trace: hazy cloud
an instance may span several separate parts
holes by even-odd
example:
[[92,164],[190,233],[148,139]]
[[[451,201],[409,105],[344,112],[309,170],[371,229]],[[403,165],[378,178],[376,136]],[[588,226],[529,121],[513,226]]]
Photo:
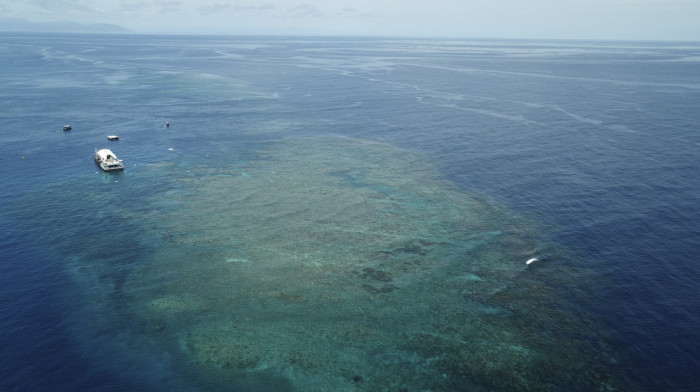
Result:
[[376,13],[358,11],[357,9],[349,7],[345,7],[334,13],[333,12],[333,16],[339,18],[378,18],[381,16]]
[[165,0],[160,0],[162,1],[156,1],[155,4],[160,7],[160,12],[163,13],[172,13],[180,11],[182,8],[182,3],[181,1],[173,0],[169,1]]
[[71,20],[80,23],[115,23],[138,32],[234,33],[305,34],[360,34],[364,35],[517,38],[683,40],[700,40],[700,0],[434,0],[428,1],[382,0],[123,0],[0,0],[0,15],[4,17],[21,18],[37,22]]
[[287,10],[288,14],[294,17],[308,17],[321,18],[325,16],[325,15],[317,6],[311,5],[307,3],[303,3],[288,9]]
[[259,4],[255,3],[244,3],[228,0],[221,0],[219,1],[213,2],[201,6],[197,9],[204,14],[214,14],[229,10],[240,12],[263,11],[273,10],[276,8],[274,4],[267,2]]
[[238,4],[233,7],[236,11],[260,11],[273,10],[277,7],[274,4],[270,3],[263,3],[261,4]]
[[78,12],[87,13],[104,10],[100,7],[94,6],[92,3],[81,0],[32,0],[27,3],[39,8],[43,11],[48,12],[74,13]]
[[232,7],[232,1],[221,0],[223,1],[210,2],[199,6],[198,9],[202,14],[213,14],[217,13],[222,12]]

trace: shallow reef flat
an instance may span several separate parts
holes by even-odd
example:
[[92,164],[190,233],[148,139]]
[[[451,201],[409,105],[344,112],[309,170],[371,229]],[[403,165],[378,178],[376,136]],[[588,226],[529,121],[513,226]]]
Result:
[[[260,159],[241,166],[202,168],[178,179],[177,192],[169,194],[168,206],[139,217],[152,235],[167,237],[145,268],[135,268],[123,288],[130,319],[153,327],[145,329],[184,359],[188,373],[225,385],[235,385],[242,380],[273,375],[292,390],[317,391],[340,390],[374,391],[451,390],[541,390],[613,390],[623,384],[614,371],[616,361],[593,318],[564,299],[561,290],[573,280],[588,278],[569,263],[566,273],[554,266],[526,266],[525,261],[543,248],[525,222],[503,209],[461,191],[439,177],[426,158],[374,142],[328,137],[289,139],[271,143],[259,153]],[[557,255],[550,255],[548,264],[557,264]],[[151,201],[157,207],[160,194]]]
[[[147,339],[159,351],[168,352],[178,373],[207,390],[343,391],[588,391],[633,390],[622,376],[605,329],[580,304],[590,293],[595,275],[553,244],[545,243],[534,224],[483,198],[464,192],[442,177],[426,157],[375,142],[337,137],[285,139],[264,144],[253,161],[204,165],[179,172],[174,165],[153,165],[119,178],[119,192],[130,192],[128,200],[113,192],[89,194],[81,208],[98,210],[101,217],[128,231],[123,238],[104,239],[92,231],[77,232],[95,216],[69,208],[76,224],[64,242],[68,269],[86,285],[102,335],[111,333],[124,346]],[[97,248],[119,249],[115,244],[127,250],[106,255]],[[56,203],[69,205],[55,186]],[[530,257],[540,257],[543,261],[525,265]]]

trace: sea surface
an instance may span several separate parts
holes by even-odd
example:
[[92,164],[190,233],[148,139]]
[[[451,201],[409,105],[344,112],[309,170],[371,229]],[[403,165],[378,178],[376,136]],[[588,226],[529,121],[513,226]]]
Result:
[[[692,391],[700,380],[700,42],[536,41],[224,36],[0,34],[0,391]],[[109,147],[125,164],[124,172],[103,173],[93,161],[94,150]]]

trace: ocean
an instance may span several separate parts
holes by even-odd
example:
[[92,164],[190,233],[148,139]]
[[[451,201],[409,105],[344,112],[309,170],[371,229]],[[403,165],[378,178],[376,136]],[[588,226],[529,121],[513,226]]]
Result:
[[[700,252],[700,43],[218,36],[46,34],[1,33],[0,42],[0,391],[692,391],[700,380],[700,267],[695,259]],[[126,165],[123,172],[103,173],[92,159],[98,148],[110,148]]]

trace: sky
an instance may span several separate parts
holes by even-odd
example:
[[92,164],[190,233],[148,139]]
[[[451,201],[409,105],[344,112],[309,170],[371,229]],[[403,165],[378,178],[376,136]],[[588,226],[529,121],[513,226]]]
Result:
[[81,23],[113,23],[140,33],[330,35],[469,38],[539,38],[562,39],[659,40],[700,40],[700,0],[334,0],[1,0],[0,16],[43,22],[64,20]]

